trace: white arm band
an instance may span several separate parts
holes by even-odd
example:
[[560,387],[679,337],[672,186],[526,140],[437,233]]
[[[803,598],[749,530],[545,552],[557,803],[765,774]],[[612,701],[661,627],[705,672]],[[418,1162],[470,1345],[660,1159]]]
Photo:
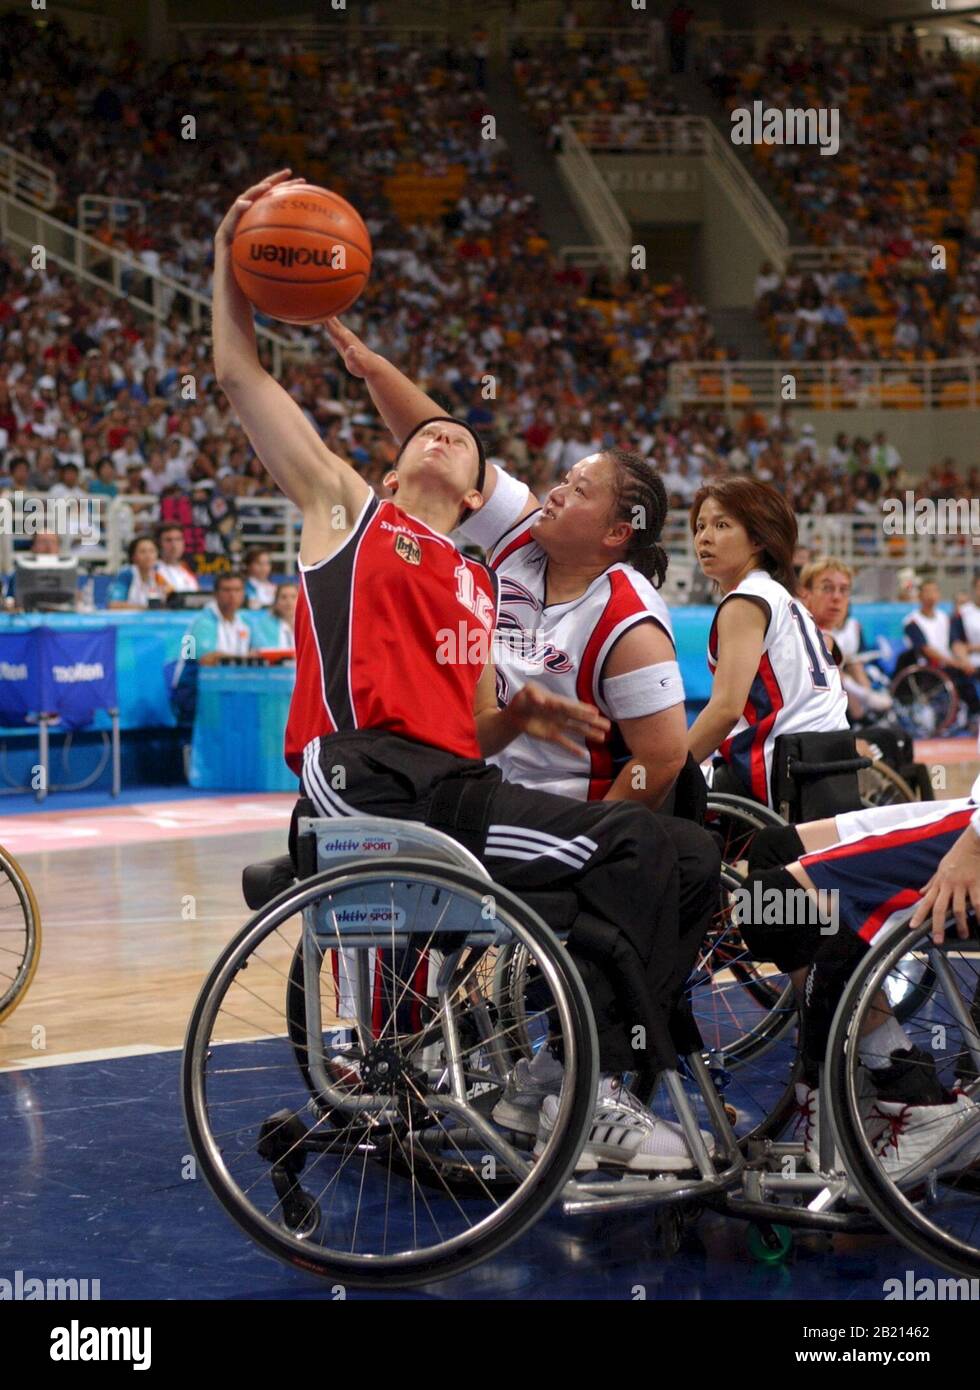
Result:
[[678,661],[667,661],[646,666],[603,681],[602,690],[603,701],[610,718],[615,720],[634,718],[657,713],[684,702],[685,694]]
[[530,490],[528,486],[493,464],[497,474],[497,480],[492,496],[481,508],[466,519],[459,528],[465,537],[488,552],[516,522],[530,497]]

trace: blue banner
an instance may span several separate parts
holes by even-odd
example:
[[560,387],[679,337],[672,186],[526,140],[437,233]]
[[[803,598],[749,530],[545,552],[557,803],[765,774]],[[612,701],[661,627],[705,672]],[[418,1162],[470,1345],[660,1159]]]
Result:
[[112,627],[92,628],[76,631],[40,626],[28,631],[0,633],[0,725],[13,727],[36,723],[41,712],[57,716],[63,728],[75,730],[91,725],[95,711],[116,706],[116,630]]
[[29,717],[40,709],[40,651],[36,630],[0,633],[0,726],[19,727],[29,722]]

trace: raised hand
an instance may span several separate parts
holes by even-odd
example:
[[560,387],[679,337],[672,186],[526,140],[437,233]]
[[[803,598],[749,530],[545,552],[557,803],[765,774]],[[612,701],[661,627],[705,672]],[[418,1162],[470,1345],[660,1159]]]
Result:
[[286,168],[268,176],[263,180],[248,189],[236,199],[219,225],[215,237],[216,243],[228,244],[232,240],[240,218],[256,201],[274,188],[288,186],[303,186],[307,181],[302,177],[290,178],[291,170]]
[[348,372],[354,377],[363,378],[368,374],[372,358],[376,356],[337,316],[331,316],[324,321],[327,334],[341,357]]
[[575,753],[583,752],[582,741],[576,741],[571,735],[587,742],[602,743],[611,726],[609,720],[603,716],[595,706],[568,699],[550,692],[535,682],[529,681],[518,693],[507,707],[507,714],[522,732],[545,741],[553,742]]

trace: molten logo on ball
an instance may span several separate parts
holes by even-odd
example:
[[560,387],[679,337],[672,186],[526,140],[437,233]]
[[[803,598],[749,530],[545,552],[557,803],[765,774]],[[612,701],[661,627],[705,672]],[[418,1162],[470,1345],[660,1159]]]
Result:
[[249,248],[249,256],[251,260],[260,260],[268,262],[276,262],[285,267],[308,265],[328,267],[336,269],[346,269],[346,255],[344,246],[333,246],[321,250],[304,247],[297,248],[290,246],[252,243]]
[[347,310],[361,294],[371,269],[372,251],[369,233],[357,211],[339,195],[313,185],[303,188],[300,197],[295,191],[274,189],[257,200],[240,219],[232,245],[232,266],[237,283],[256,309],[276,319],[297,324],[311,324]]

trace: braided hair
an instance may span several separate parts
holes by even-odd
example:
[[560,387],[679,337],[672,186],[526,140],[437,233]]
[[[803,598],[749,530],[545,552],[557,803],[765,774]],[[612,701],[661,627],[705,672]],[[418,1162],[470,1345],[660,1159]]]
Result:
[[614,466],[614,485],[615,497],[613,519],[629,521],[633,531],[622,558],[647,578],[655,588],[660,588],[665,578],[669,562],[667,553],[660,542],[668,510],[668,498],[663,482],[654,468],[639,455],[616,447],[602,451]]

